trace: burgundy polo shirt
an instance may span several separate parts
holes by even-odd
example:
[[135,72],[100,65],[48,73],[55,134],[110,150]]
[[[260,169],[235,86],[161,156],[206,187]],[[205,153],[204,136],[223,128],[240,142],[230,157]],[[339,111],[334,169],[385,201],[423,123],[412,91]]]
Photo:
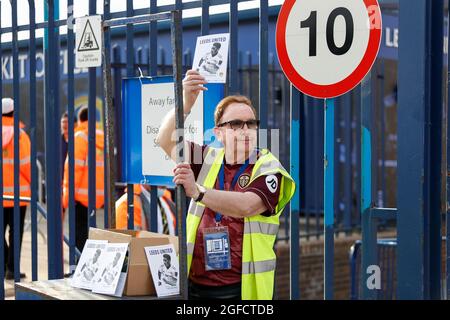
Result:
[[[192,262],[190,270],[190,280],[197,284],[209,286],[219,286],[235,284],[241,282],[242,264],[242,252],[244,225],[244,219],[225,216],[222,215],[221,226],[227,226],[229,231],[231,264],[231,269],[227,270],[209,271],[205,271],[205,259],[203,233],[203,229],[216,226],[215,217],[216,213],[206,207],[197,232],[195,243]],[[280,181],[282,177],[281,174],[277,174],[278,183],[275,185],[266,182],[266,176],[262,176],[249,184],[251,174],[254,164],[250,164],[239,177],[233,191],[240,192],[253,192],[261,198],[268,210],[261,214],[267,216],[273,214],[278,201]],[[201,169],[208,146],[202,146],[189,142],[190,149],[189,158],[196,180]],[[225,190],[230,190],[232,180],[242,165],[225,164],[224,169],[225,177],[224,182]],[[217,178],[215,186],[215,189],[220,189]]]

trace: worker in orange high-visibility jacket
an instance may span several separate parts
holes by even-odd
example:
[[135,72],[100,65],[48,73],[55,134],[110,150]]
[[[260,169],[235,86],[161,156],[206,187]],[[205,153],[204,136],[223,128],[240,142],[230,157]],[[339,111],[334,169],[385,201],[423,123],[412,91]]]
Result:
[[[6,195],[14,196],[14,101],[10,98],[2,98],[2,144],[3,166],[3,194]],[[23,130],[24,125],[20,122],[19,135],[19,170],[20,174],[19,179],[19,183],[20,197],[30,197],[31,193],[30,183],[31,179],[30,152],[30,140],[28,134]],[[14,227],[14,201],[3,201],[4,211],[4,232],[9,225],[9,244],[4,238],[5,252],[5,277],[8,281],[14,278]],[[19,251],[19,261],[20,259],[20,251],[24,227],[24,223],[26,212],[28,202],[20,202],[20,221],[19,232],[20,236]],[[21,272],[20,277],[24,278],[25,274]]]
[[[75,151],[75,177],[74,181],[75,187],[75,238],[76,246],[81,252],[88,237],[88,153],[88,108],[85,106],[80,109],[78,116],[78,123],[75,135],[74,147]],[[101,208],[104,204],[104,134],[102,130],[96,129],[96,165],[95,208]],[[68,156],[65,161],[64,170],[63,193],[63,207],[68,209],[69,199],[69,177]]]
[[[162,187],[158,187],[157,225],[157,232],[164,234],[175,235],[176,226],[175,205],[172,199],[170,191]],[[150,199],[149,186],[145,185],[133,184],[134,194],[134,230],[149,230],[150,224],[149,220],[150,214]],[[116,202],[116,229],[128,229],[128,220],[127,189],[125,192]]]

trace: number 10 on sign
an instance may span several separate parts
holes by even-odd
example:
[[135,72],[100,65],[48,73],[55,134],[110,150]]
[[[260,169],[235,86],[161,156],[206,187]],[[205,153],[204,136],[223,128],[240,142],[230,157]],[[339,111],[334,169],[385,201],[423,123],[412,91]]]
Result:
[[310,0],[286,0],[281,9],[277,23],[276,40],[277,51],[281,67],[287,77],[294,86],[303,93],[316,98],[333,98],[344,94],[358,85],[371,68],[377,56],[381,40],[381,12],[376,0],[328,0],[324,1]]

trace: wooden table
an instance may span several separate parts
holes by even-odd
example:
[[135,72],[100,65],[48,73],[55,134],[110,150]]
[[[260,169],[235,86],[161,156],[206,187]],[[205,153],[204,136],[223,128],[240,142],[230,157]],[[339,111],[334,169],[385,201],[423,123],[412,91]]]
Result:
[[[141,296],[131,297],[125,296],[120,298],[111,296],[93,293],[91,291],[72,287],[69,283],[69,279],[59,279],[55,280],[38,281],[27,283],[15,283],[15,299],[18,300],[154,300],[161,299],[156,296]],[[181,299],[181,296],[171,296],[170,299]]]

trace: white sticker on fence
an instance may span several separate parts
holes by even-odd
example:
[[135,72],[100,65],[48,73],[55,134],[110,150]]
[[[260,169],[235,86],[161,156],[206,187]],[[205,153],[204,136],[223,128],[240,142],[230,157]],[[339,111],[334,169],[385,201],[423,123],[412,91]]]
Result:
[[82,17],[76,19],[76,68],[98,67],[101,66],[102,60],[101,50],[102,48],[101,19],[101,15],[96,15],[92,16]]

